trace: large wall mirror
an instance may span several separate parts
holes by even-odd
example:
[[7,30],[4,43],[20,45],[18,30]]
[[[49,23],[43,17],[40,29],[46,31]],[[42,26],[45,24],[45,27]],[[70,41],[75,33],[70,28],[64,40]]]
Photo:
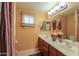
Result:
[[[78,12],[78,7],[75,5],[75,6],[67,10],[66,11],[59,14],[53,17],[53,19],[59,20],[60,18],[62,25],[62,32],[64,33],[64,37],[67,39],[74,41],[79,41],[79,39],[76,37],[78,37],[77,33],[78,34],[77,28],[79,27],[77,27],[78,21],[77,23],[78,19],[78,15],[79,16],[77,12]],[[76,4],[77,3],[73,3],[71,4]]]

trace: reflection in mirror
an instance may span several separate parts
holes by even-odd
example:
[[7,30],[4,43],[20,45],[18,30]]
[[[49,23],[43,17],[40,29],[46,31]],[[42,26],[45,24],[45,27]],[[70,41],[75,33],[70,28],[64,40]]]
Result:
[[[71,8],[66,11],[63,12],[53,17],[53,21],[54,19],[58,20],[61,20],[62,25],[62,29],[61,29],[64,34],[64,38],[68,39],[74,41],[72,42],[78,41],[78,36],[77,38],[78,34],[77,36],[78,33],[77,28],[78,21],[77,23],[78,19],[77,13],[78,11],[77,12],[78,7],[75,5],[73,5],[75,6]],[[70,3],[72,4],[78,4],[76,3]]]
[[68,14],[60,16],[60,19],[62,23],[62,32],[64,33],[64,37],[67,39],[73,40],[77,39],[75,37],[75,17],[74,19],[75,14],[73,12],[72,14]]
[[51,29],[50,21],[43,21],[41,24],[40,30],[45,31],[50,31]]

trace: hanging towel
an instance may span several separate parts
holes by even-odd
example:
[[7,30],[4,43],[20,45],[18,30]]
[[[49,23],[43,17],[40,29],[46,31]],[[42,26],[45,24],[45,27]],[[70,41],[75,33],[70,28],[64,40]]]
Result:
[[11,3],[9,2],[2,2],[2,6],[1,15],[1,54],[0,52],[1,56],[8,56],[12,55],[12,50],[11,52],[12,48],[12,44],[11,41],[12,43],[11,38]]

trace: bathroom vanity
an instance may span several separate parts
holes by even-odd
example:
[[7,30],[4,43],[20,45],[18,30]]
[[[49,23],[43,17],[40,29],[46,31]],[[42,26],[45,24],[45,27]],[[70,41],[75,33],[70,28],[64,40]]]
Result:
[[40,51],[43,56],[65,56],[65,55],[52,46],[43,40],[44,39],[38,38],[39,40],[39,47]]
[[79,48],[78,43],[72,44],[73,43],[69,40],[65,39],[64,40],[61,44],[60,41],[58,39],[55,41],[53,41],[50,35],[45,35],[41,34],[43,35],[39,35],[38,40],[38,44],[40,51],[40,53],[44,56],[78,56],[79,55],[78,52],[79,54],[78,50]]

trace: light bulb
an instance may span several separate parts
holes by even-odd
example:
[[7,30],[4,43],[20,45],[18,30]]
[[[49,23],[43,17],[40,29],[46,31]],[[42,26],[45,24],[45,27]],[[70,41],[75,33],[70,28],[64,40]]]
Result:
[[64,2],[62,2],[58,4],[60,5],[58,6],[63,6],[67,3]]
[[49,12],[48,11],[48,15],[51,15],[53,13]]
[[54,9],[54,10],[58,10],[60,7],[58,4]]
[[53,9],[51,10],[52,14],[55,10]]
[[56,11],[53,9],[49,11],[48,14],[49,15],[50,15]]

